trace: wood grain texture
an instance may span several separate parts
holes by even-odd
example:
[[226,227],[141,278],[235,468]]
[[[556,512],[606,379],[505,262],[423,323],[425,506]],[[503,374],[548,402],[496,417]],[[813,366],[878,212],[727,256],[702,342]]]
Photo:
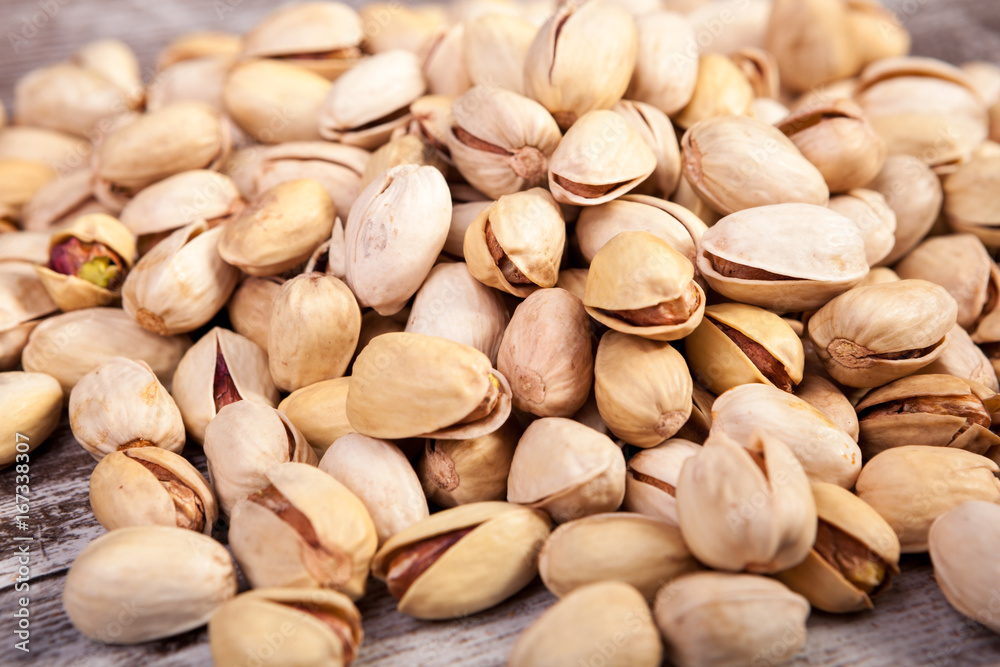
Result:
[[[14,471],[0,472],[0,537],[4,546],[0,558],[0,665],[32,660],[37,664],[79,667],[153,665],[160,667],[198,666],[211,664],[204,628],[167,640],[131,647],[108,646],[84,639],[73,629],[61,607],[61,587],[66,570],[85,545],[104,532],[90,512],[87,485],[95,461],[74,441],[65,422],[46,444],[31,455],[31,654],[14,651],[12,612],[20,595],[12,589],[18,565],[12,536],[28,534],[14,528]],[[195,28],[243,32],[276,5],[273,0],[131,0],[109,3],[86,0],[0,0],[0,98],[10,109],[15,81],[32,67],[64,59],[89,39],[113,36],[128,42],[139,56],[148,75],[158,50],[177,33]],[[894,665],[926,665],[936,667],[1000,664],[1000,638],[953,611],[937,588],[927,556],[904,557],[903,572],[890,589],[877,598],[874,612],[844,616],[814,613],[810,619],[808,645],[790,665],[878,667]],[[466,619],[445,623],[421,622],[397,613],[383,585],[372,580],[369,594],[361,601],[366,637],[356,666],[502,665],[518,634],[555,600],[537,581],[503,605]],[[1000,9],[995,0],[889,0],[914,34],[914,53],[957,61],[1000,58]],[[204,459],[197,447],[189,446],[187,454],[204,472]],[[596,647],[594,664],[602,664]]]

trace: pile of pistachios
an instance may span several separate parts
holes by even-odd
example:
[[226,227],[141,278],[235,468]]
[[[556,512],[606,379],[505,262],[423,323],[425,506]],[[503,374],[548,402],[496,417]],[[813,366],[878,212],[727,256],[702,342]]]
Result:
[[[404,615],[453,620],[501,604],[538,577],[558,600],[512,646],[510,665],[774,665],[803,648],[810,609],[846,613],[871,609],[899,569],[900,554],[929,552],[944,596],[958,611],[1000,632],[991,596],[1000,584],[1000,268],[1000,66],[909,57],[910,35],[876,0],[538,0],[463,0],[447,6],[300,2],[277,8],[244,36],[200,31],[167,44],[146,82],[130,48],[114,39],[86,45],[69,60],[29,72],[15,87],[12,123],[0,129],[0,382],[2,465],[40,444],[56,429],[65,404],[74,439],[97,460],[90,479],[90,506],[106,532],[81,552],[65,579],[62,604],[77,630],[96,641],[132,645],[205,626],[216,665],[348,665],[362,649],[363,620],[354,602],[384,584]],[[209,479],[181,454],[204,450]],[[120,614],[130,599],[140,610],[125,623]]]

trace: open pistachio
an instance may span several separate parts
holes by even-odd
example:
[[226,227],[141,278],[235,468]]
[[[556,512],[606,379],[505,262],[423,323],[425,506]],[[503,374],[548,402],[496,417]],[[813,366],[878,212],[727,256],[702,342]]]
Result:
[[703,120],[727,116],[745,116],[751,114],[754,95],[753,87],[741,69],[729,58],[719,53],[705,53],[700,56],[697,63],[697,77],[693,91],[684,107],[672,117],[680,128],[689,128]]
[[494,432],[478,437],[462,440],[447,440],[427,439],[417,470],[423,489],[429,500],[443,507],[450,507],[476,502],[502,500],[507,498],[507,482],[515,448],[523,432],[513,417]]
[[263,473],[264,488],[249,494],[233,507],[230,520],[229,539],[234,556],[251,585],[256,588],[282,586],[333,588],[356,600],[364,594],[371,560],[376,550],[377,538],[371,517],[361,500],[333,477],[309,464],[288,462],[272,467]]
[[862,65],[859,42],[854,42],[849,21],[849,3],[838,0],[776,0],[770,15],[765,38],[765,48],[775,56],[781,71],[782,84],[795,91],[806,91],[821,85],[855,75]]
[[680,667],[694,667],[700,665],[747,665],[763,659],[763,664],[776,665],[791,659],[806,642],[806,622],[810,609],[808,601],[779,582],[762,576],[713,572],[703,572],[680,577],[661,589],[657,596],[654,611],[655,620],[667,643],[667,653],[672,663]]
[[225,111],[242,130],[261,143],[271,144],[289,141],[313,141],[321,138],[319,127],[324,101],[331,87],[327,79],[294,62],[263,59],[240,63],[230,70],[222,90],[222,95]]
[[713,393],[720,394],[738,385],[756,382],[772,385],[790,393],[802,378],[804,359],[801,341],[789,325],[777,315],[758,307],[736,303],[724,303],[707,307],[703,321],[685,340],[685,352],[692,371],[703,385]]
[[383,544],[389,538],[425,518],[429,515],[427,501],[423,493],[419,479],[403,452],[391,442],[356,434],[347,434],[335,440],[327,449],[319,463],[319,469],[331,475],[361,500],[371,516],[379,544]]
[[162,180],[144,189],[126,204],[120,215],[121,222],[137,236],[141,236],[169,232],[202,220],[212,227],[228,219],[242,209],[245,203],[232,180],[225,175],[212,171],[199,169],[183,172]]
[[63,608],[76,629],[89,638],[112,644],[135,644],[180,634],[205,624],[222,603],[233,597],[237,590],[237,578],[233,562],[225,547],[208,536],[175,527],[157,526],[139,526],[114,530],[93,540],[77,557],[66,576],[62,597]]
[[0,435],[4,438],[0,443],[0,469],[23,459],[20,455],[29,453],[42,444],[59,424],[63,405],[63,392],[57,381],[49,375],[18,371],[0,372],[0,409],[5,417]]
[[616,510],[622,503],[625,486],[625,464],[621,449],[606,435],[572,420],[561,418],[541,418],[531,423],[522,436],[515,451],[508,480],[508,501],[544,510],[557,522],[564,522],[584,516]]
[[820,375],[805,372],[802,380],[795,388],[795,395],[805,401],[828,417],[833,423],[837,425],[856,441],[860,433],[857,415],[854,407],[842,391],[832,382]]
[[675,526],[679,524],[676,501],[676,488],[681,470],[686,460],[699,452],[702,445],[680,438],[674,438],[666,441],[654,447],[642,450],[629,459],[626,474],[626,490],[623,507],[630,512],[636,512]]
[[882,261],[883,265],[894,264],[922,241],[937,219],[943,200],[942,183],[933,170],[918,158],[908,155],[889,155],[879,175],[865,188],[881,193],[885,198],[886,202],[896,215],[895,243],[891,252]]
[[986,194],[997,188],[996,170],[1000,167],[1000,154],[991,156],[977,156],[965,163],[958,166],[955,172],[945,177],[943,183],[945,197],[944,204],[944,214],[954,231],[975,233],[991,250],[1000,247],[1000,210],[993,199]]
[[199,472],[184,458],[172,452],[156,447],[136,447],[113,452],[101,459],[91,475],[89,488],[90,502],[95,516],[104,528],[112,530],[130,526],[157,525],[180,527],[210,535],[218,514],[218,508],[213,491]]
[[270,313],[273,303],[284,281],[277,277],[266,277],[246,276],[234,292],[227,304],[227,313],[235,331],[248,338],[263,349],[267,350]]
[[652,175],[635,189],[637,193],[654,194],[666,197],[673,193],[679,181],[681,171],[680,152],[675,131],[668,117],[661,111],[651,105],[641,102],[621,100],[611,109],[622,116],[637,132],[653,153],[656,159],[656,166]]
[[390,594],[398,600],[397,610],[415,617],[430,620],[460,617],[491,607],[510,597],[529,583],[537,573],[537,553],[550,533],[550,521],[544,512],[501,502],[483,502],[464,505],[439,512],[393,536],[379,550],[372,564],[372,573],[387,584]]
[[465,21],[462,50],[468,75],[473,85],[488,85],[514,92],[520,95],[524,95],[524,73],[526,56],[538,29],[535,25],[519,16],[496,13],[488,13]]
[[506,380],[498,371],[492,369],[488,358],[476,349],[441,338],[413,333],[387,333],[373,339],[362,350],[355,362],[347,399],[347,414],[353,428],[367,436],[391,439],[414,437],[461,439],[476,437],[494,431],[507,420],[511,407],[511,392]]
[[283,641],[272,649],[267,661],[289,667],[308,667],[320,664],[332,667],[348,667],[356,656],[363,638],[360,613],[348,597],[335,591],[297,588],[263,588],[245,592],[219,607],[209,622],[209,640],[213,660],[218,664],[239,665],[248,664],[260,647],[260,637],[283,636],[295,636],[295,641]]
[[663,9],[657,9],[642,16],[642,20],[636,22],[638,33],[638,58],[625,98],[652,105],[668,115],[672,115],[688,104],[694,92],[697,79],[698,65],[696,34],[689,20],[681,14]]
[[648,605],[631,585],[613,581],[602,581],[576,589],[548,609],[518,638],[507,664],[511,667],[542,667],[561,664],[568,665],[587,664],[594,656],[611,654],[602,659],[602,664],[611,667],[655,667],[661,663],[663,649]]
[[346,416],[346,400],[351,377],[341,377],[323,381],[298,389],[282,400],[278,407],[305,437],[318,456],[322,457],[325,452],[337,439],[354,431]]
[[865,242],[866,260],[871,267],[883,261],[894,248],[896,241],[895,233],[897,224],[896,215],[880,192],[859,188],[850,190],[840,195],[832,197],[829,203],[830,209],[854,221]]

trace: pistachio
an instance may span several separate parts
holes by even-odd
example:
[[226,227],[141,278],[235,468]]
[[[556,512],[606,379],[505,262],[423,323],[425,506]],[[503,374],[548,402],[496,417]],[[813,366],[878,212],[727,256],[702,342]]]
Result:
[[[367,51],[376,54],[391,50],[400,49],[416,52],[426,43],[438,26],[444,24],[447,18],[447,14],[443,6],[430,4],[426,5],[394,5],[389,2],[378,1],[364,5],[359,11],[367,31],[366,37]],[[372,30],[376,25],[378,29]]]
[[109,531],[130,526],[158,525],[179,527],[210,535],[218,513],[218,507],[212,489],[197,470],[187,460],[172,452],[156,447],[136,447],[113,452],[101,459],[91,475],[89,488],[91,506],[98,521]]
[[8,218],[19,219],[22,207],[29,202],[42,187],[56,179],[57,173],[49,166],[40,162],[10,158],[2,158],[0,162],[0,205],[9,211]]
[[236,289],[227,304],[227,313],[235,331],[248,338],[263,349],[267,350],[270,313],[273,303],[284,281],[276,277],[264,277],[246,276]]
[[764,46],[776,59],[780,68],[782,83],[793,90],[802,92],[841,79],[855,75],[863,64],[860,42],[855,42],[849,19],[849,3],[838,0],[775,0],[767,28]]
[[213,171],[197,169],[180,173],[162,180],[142,190],[126,204],[120,215],[121,222],[137,236],[169,232],[202,220],[212,227],[228,220],[246,205],[230,177]]
[[881,193],[866,189],[852,189],[841,195],[832,197],[829,203],[829,208],[855,222],[864,240],[866,259],[869,265],[874,266],[885,259],[894,248],[896,241],[896,215]]
[[0,372],[0,408],[5,416],[0,447],[0,468],[25,460],[21,455],[29,453],[42,444],[58,426],[63,405],[63,392],[57,381],[49,375],[18,371]]
[[679,181],[681,170],[680,154],[677,138],[672,124],[665,114],[657,108],[645,103],[622,100],[615,104],[612,110],[622,116],[635,130],[652,151],[656,159],[656,166],[651,176],[637,188],[637,193],[656,194],[666,197],[673,193]]
[[753,46],[743,48],[730,54],[731,59],[748,79],[754,91],[755,101],[761,99],[770,99],[777,100],[780,95],[780,73],[776,59],[771,53],[762,48]]
[[464,50],[465,38],[465,22],[457,22],[450,26],[442,25],[438,27],[424,44],[419,52],[422,57],[422,72],[427,82],[428,91],[435,95],[457,96],[463,94],[473,85],[467,68]]
[[997,179],[995,173],[1000,165],[1000,156],[994,155],[974,158],[963,164],[958,165],[956,171],[943,179],[944,197],[944,214],[952,229],[959,232],[973,232],[991,249],[1000,246],[1000,234],[997,229],[1000,224],[1000,212],[995,203],[987,194],[996,187]]
[[789,108],[775,99],[758,97],[753,100],[752,107],[752,116],[773,125],[777,125],[790,114]]
[[795,395],[808,403],[822,413],[856,441],[859,435],[859,429],[858,418],[853,405],[839,388],[823,376],[810,373],[805,373],[802,380],[795,388]]
[[58,176],[41,186],[24,206],[21,212],[21,223],[24,230],[36,232],[43,232],[64,227],[77,218],[92,213],[108,213],[109,209],[100,204],[93,196],[92,181],[93,172],[88,166]]
[[642,20],[636,22],[638,33],[638,56],[625,98],[649,104],[668,115],[672,115],[685,107],[693,95],[698,76],[698,50],[694,28],[686,17],[678,13],[659,8],[642,16]]
[[961,326],[957,324],[946,335],[946,340],[942,354],[930,364],[920,369],[917,373],[932,373],[949,375],[977,382],[994,391],[1000,391],[1000,384],[997,380],[997,374],[989,357],[985,354],[984,350],[994,350],[992,345],[977,346]]
[[253,60],[236,65],[229,73],[222,90],[222,97],[225,110],[240,128],[259,142],[269,144],[291,141],[313,141],[321,138],[320,122],[325,99],[331,88],[329,80],[292,61],[265,60]]
[[2,129],[0,133],[0,159],[16,159],[45,164],[53,170],[62,175],[87,166],[92,152],[92,145],[83,139],[57,131],[38,127],[15,126]]
[[487,85],[514,92],[520,95],[524,95],[524,73],[526,56],[537,31],[536,26],[523,18],[496,13],[488,13],[465,22],[462,48],[469,77],[473,85]]
[[435,148],[414,134],[406,134],[392,139],[373,152],[365,168],[361,183],[362,188],[366,187],[373,181],[380,177],[382,173],[394,167],[405,164],[412,164],[420,166],[431,166],[445,173],[449,167],[448,163]]
[[685,461],[699,452],[702,445],[680,438],[675,438],[639,452],[628,461],[626,477],[626,490],[623,507],[630,512],[636,512],[653,518],[673,526],[678,526],[679,520],[677,515],[676,488],[682,467]]
[[242,37],[228,33],[217,31],[193,31],[184,33],[172,39],[159,53],[156,64],[157,70],[162,70],[178,62],[205,57],[222,55],[229,56],[237,56],[242,47]]
[[150,81],[146,91],[146,111],[155,111],[175,102],[186,101],[196,101],[205,103],[225,114],[225,121],[233,135],[235,145],[243,144],[248,138],[228,113],[223,96],[224,87],[230,72],[236,64],[236,56],[231,54],[200,56],[175,63],[163,69]]
[[693,91],[684,107],[672,117],[680,128],[688,129],[700,121],[727,116],[745,116],[751,113],[754,96],[754,91],[747,77],[731,59],[718,53],[708,53],[701,55],[697,63],[697,77]]
[[429,500],[443,507],[450,507],[476,502],[502,500],[507,498],[507,482],[516,445],[522,434],[522,430],[515,419],[509,419],[498,430],[482,436],[463,440],[427,439],[417,470],[423,489]]
[[882,261],[883,266],[893,264],[910,252],[928,233],[936,220],[941,209],[943,194],[941,182],[934,172],[918,158],[908,155],[889,155],[879,175],[865,187],[885,196],[886,202],[896,215],[895,243],[891,252]]
[[346,403],[350,377],[341,377],[336,379],[321,381],[296,390],[282,400],[278,407],[301,432],[318,456],[322,457],[325,452],[337,439],[354,431],[347,418]]
[[550,521],[544,512],[500,502],[482,502],[464,505],[439,512],[393,536],[379,550],[372,564],[373,575],[387,583],[389,591],[398,602],[399,611],[421,619],[433,620],[465,616],[498,604],[526,586],[537,575],[537,553],[549,535]]
[[61,63],[33,70],[19,80],[14,91],[14,122],[20,124],[28,124],[60,131],[89,139],[101,136],[110,120],[131,110],[122,91],[102,74],[85,66],[69,63]]
[[877,0],[848,0],[847,26],[853,43],[858,50],[862,67],[882,59],[904,56],[909,52],[911,44],[910,36],[906,28],[894,13]]

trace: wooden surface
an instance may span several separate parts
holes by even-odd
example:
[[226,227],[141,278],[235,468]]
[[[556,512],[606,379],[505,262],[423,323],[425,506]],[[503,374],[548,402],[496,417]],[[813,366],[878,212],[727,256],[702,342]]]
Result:
[[[83,639],[71,626],[61,608],[61,586],[67,568],[88,542],[103,533],[89,509],[87,483],[95,461],[76,444],[65,423],[31,458],[31,633],[30,655],[14,650],[12,612],[20,596],[12,590],[17,564],[12,536],[26,534],[14,528],[14,470],[0,472],[0,535],[3,545],[0,568],[0,666],[32,659],[36,664],[87,667],[102,665],[198,666],[211,663],[204,629],[136,647],[111,647]],[[61,59],[92,38],[112,36],[126,40],[136,51],[147,69],[166,40],[186,28],[244,31],[276,3],[271,0],[133,0],[110,3],[82,0],[0,0],[0,99],[10,107],[14,81],[31,67]],[[814,613],[810,619],[808,643],[792,665],[829,665],[867,667],[898,665],[931,665],[935,667],[1000,664],[1000,638],[953,611],[935,585],[927,556],[904,557],[903,572],[890,589],[877,598],[874,612],[845,616]],[[366,638],[356,665],[502,665],[518,634],[554,600],[537,581],[516,597],[495,609],[449,624],[420,622],[397,613],[383,586],[372,580],[369,595],[361,602]],[[915,36],[914,52],[960,62],[968,59],[1000,59],[1000,7],[995,0],[892,0]],[[186,453],[204,470],[201,452],[191,445]]]

